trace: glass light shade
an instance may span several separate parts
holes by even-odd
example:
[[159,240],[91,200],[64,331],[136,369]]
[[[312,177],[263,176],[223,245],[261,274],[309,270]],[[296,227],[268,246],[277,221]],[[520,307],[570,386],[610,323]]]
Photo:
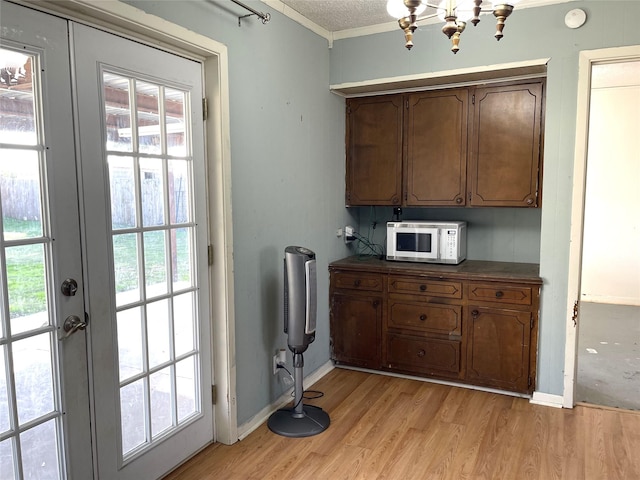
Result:
[[[404,4],[404,0],[388,0],[387,5],[387,11],[389,15],[396,19],[407,17],[410,13],[408,8]],[[416,9],[415,14],[420,15],[426,8],[425,4],[421,3]]]

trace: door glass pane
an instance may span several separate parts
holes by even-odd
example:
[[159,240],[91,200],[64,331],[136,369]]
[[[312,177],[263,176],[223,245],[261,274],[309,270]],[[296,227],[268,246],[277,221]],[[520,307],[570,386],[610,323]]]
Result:
[[195,346],[194,312],[193,307],[194,298],[193,293],[188,293],[175,296],[173,300],[174,304],[174,316],[175,354],[178,356],[191,352]]
[[128,88],[128,98],[134,99],[136,115],[130,129],[133,147],[131,154],[118,151],[119,146],[107,151],[112,215],[112,239],[116,289],[118,355],[120,378],[120,415],[122,454],[124,461],[151,447],[200,413],[201,386],[197,380],[199,352],[197,337],[197,288],[194,272],[194,238],[196,226],[193,222],[193,173],[188,121],[189,99],[188,93],[172,86],[158,85],[142,79],[104,72],[103,79],[106,100],[105,111],[110,111],[115,103],[108,99],[114,85]]
[[103,77],[104,87],[105,111],[106,128],[107,149],[113,151],[132,152],[132,138],[130,96],[130,87],[129,80],[118,75],[105,72]]
[[34,82],[32,76],[34,57],[4,48],[0,48],[0,143],[24,145],[36,145],[38,141],[36,118],[34,113],[35,109]]
[[183,92],[169,88],[165,88],[165,116],[167,136],[167,151],[169,155],[176,156],[183,156],[187,155],[187,144],[185,141],[185,119],[184,114],[185,94]]
[[6,440],[0,442],[0,478],[9,480],[15,478],[15,465],[13,451],[13,441],[11,437]]
[[145,275],[147,291],[147,296],[149,298],[165,294],[168,290],[167,277],[166,254],[166,230],[159,231],[144,232],[145,271]]
[[151,405],[152,435],[154,438],[165,431],[174,424],[172,416],[172,405],[174,396],[172,390],[171,381],[172,375],[170,366],[162,370],[151,375],[150,379],[151,395]]
[[196,369],[195,356],[191,356],[177,363],[176,368],[176,379],[177,401],[178,421],[181,421],[197,412]]
[[14,342],[13,347],[13,363],[18,415],[18,422],[22,424],[54,411],[53,382],[53,371],[51,349],[51,333],[45,333]]
[[170,360],[170,333],[171,331],[169,306],[168,299],[158,301],[147,304],[147,321],[148,349],[149,367],[152,368]]
[[143,226],[155,226],[165,224],[164,207],[164,177],[162,169],[163,162],[157,159],[141,158],[140,163]]
[[0,191],[2,218],[0,225],[0,293],[0,331],[2,338],[0,349],[0,453],[0,479],[13,478],[22,472],[22,478],[60,479],[63,464],[61,444],[62,426],[62,411],[59,401],[57,324],[49,305],[53,290],[52,280],[51,236],[48,219],[47,153],[43,137],[40,66],[40,56],[4,46],[0,49]]
[[20,437],[22,450],[22,457],[23,475],[25,479],[32,479],[53,480],[60,479],[60,467],[58,463],[58,442],[56,424],[56,420],[50,420],[23,432]]
[[47,304],[47,295],[44,254],[44,246],[40,244],[33,244],[10,247],[5,248],[7,284],[12,334],[15,334],[37,329],[48,324],[49,320]]
[[162,151],[160,126],[159,103],[159,86],[141,81],[135,81],[136,95],[137,117],[137,124],[139,147],[139,152],[151,154],[160,154]]
[[[5,240],[12,240],[38,237],[42,236],[41,193],[39,159],[39,152],[34,150],[0,149],[0,187],[2,202],[2,216]],[[0,97],[0,109],[3,101]]]
[[138,262],[138,235],[135,233],[125,234],[113,235],[112,241],[113,245],[114,267],[116,294],[116,306],[129,304],[140,300],[141,296],[140,288]]
[[134,159],[131,157],[122,157],[112,155],[108,157],[109,171],[111,204],[112,226],[114,230],[118,229],[131,228],[136,226],[135,178]]
[[120,388],[120,409],[122,437],[122,450],[125,455],[137,447],[145,443],[147,438],[145,416],[145,392],[144,381],[142,379]]
[[117,313],[118,352],[119,358],[119,377],[122,382],[140,373],[144,370],[143,358],[144,352],[143,337],[144,339],[141,310],[141,306],[123,310]]

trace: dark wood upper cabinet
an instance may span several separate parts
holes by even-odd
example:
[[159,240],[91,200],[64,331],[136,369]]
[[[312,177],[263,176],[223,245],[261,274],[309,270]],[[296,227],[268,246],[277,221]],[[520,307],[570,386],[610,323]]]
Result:
[[470,137],[469,173],[468,180],[471,206],[538,206],[539,175],[541,144],[542,82],[516,85],[476,88],[473,109],[472,131]]
[[347,168],[346,173],[346,206],[369,205],[400,205],[402,200],[402,152],[403,104],[402,96],[391,96],[356,98],[347,100],[346,143]]
[[429,206],[472,206],[539,207],[540,197],[544,110],[544,79],[482,86],[475,86],[411,93],[347,99],[346,164],[346,205]]
[[405,130],[406,160],[404,172],[405,176],[404,182],[406,194],[405,206],[465,206],[465,194],[467,155],[467,123],[469,90],[465,89],[449,89],[412,94],[408,96],[407,117]]

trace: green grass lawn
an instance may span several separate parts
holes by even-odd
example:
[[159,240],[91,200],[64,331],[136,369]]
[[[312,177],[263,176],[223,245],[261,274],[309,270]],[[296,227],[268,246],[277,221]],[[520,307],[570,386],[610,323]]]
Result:
[[[11,318],[47,311],[44,260],[44,248],[43,244],[6,247],[5,252]],[[139,275],[136,234],[114,236],[114,255],[116,262],[117,292],[127,291],[138,287]],[[167,270],[165,256],[164,231],[145,233],[145,265],[146,283],[149,285],[166,281]],[[174,275],[176,281],[185,281],[190,279],[188,237],[186,229],[176,229],[174,238],[176,244],[175,253],[177,268]],[[36,238],[42,235],[41,225],[37,222],[3,218],[5,238]]]

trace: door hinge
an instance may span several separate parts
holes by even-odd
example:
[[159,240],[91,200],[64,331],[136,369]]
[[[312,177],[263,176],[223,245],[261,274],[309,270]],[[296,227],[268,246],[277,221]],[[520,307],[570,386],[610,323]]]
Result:
[[405,108],[408,109],[409,109],[409,103],[408,98],[405,102]]
[[534,327],[534,319],[532,316],[530,319],[530,329],[532,330]]
[[207,249],[208,259],[208,264],[209,266],[213,265],[214,259],[214,254],[213,245],[208,245]]
[[528,378],[528,386],[529,388],[532,384],[532,378],[530,375]]
[[208,120],[208,103],[207,98],[203,98],[202,101],[203,119],[204,121]]
[[475,94],[473,94],[472,97],[472,105],[475,105]]
[[579,302],[577,299],[574,303],[573,309],[573,313],[572,318],[573,326],[576,327],[577,325],[577,321],[579,313]]
[[212,385],[211,388],[212,401],[212,405],[215,405],[216,403],[216,398],[217,390],[215,385]]

